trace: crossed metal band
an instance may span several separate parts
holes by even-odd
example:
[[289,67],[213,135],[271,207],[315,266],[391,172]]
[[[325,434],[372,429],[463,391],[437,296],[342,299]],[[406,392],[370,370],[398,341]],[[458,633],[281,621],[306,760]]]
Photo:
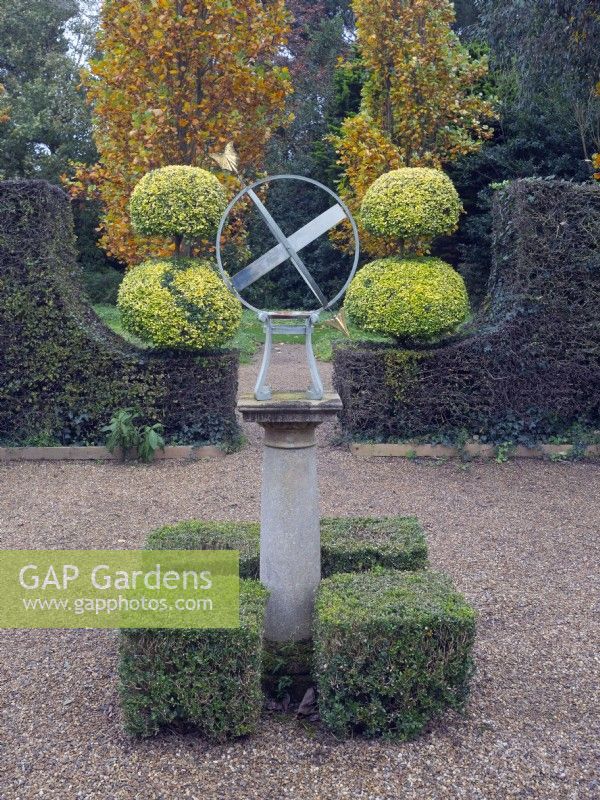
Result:
[[286,237],[279,226],[254,191],[250,189],[247,193],[261,214],[271,232],[277,240],[279,244],[236,274],[232,281],[238,293],[289,257],[308,286],[324,308],[327,304],[327,299],[319,288],[297,251],[316,239],[322,234],[345,219],[345,211],[337,204],[294,233],[290,238]]
[[[305,337],[308,364],[312,382],[307,394],[310,399],[321,399],[324,393],[312,347],[312,327],[318,320],[320,312],[331,307],[341,298],[355,273],[359,258],[359,242],[356,224],[350,212],[341,200],[327,187],[313,179],[290,175],[278,175],[263,179],[240,191],[225,210],[218,229],[216,244],[216,252],[219,268],[226,282],[244,305],[256,312],[265,326],[266,338],[263,361],[255,389],[256,399],[270,399],[272,390],[265,384],[270,361],[273,333],[294,334],[303,333]],[[224,225],[233,206],[245,195],[252,200],[278,244],[238,272],[233,278],[229,278],[222,265],[220,244]],[[283,232],[254,190],[261,184],[283,179],[290,179],[310,183],[330,194],[336,200],[335,204],[288,237]],[[342,289],[329,302],[297,252],[347,218],[352,226],[355,243],[355,257],[351,271]],[[289,258],[319,303],[319,307],[311,312],[275,312],[258,309],[243,298],[241,292],[260,278]],[[273,325],[273,319],[293,319],[304,318],[303,326]]]
[[[247,302],[241,295],[242,291],[289,258],[319,302],[319,311],[332,307],[343,295],[356,270],[359,258],[358,233],[355,222],[349,210],[340,198],[327,187],[315,180],[298,176],[283,174],[262,179],[241,190],[232,200],[223,214],[216,239],[216,253],[220,271],[226,276],[221,260],[221,236],[230,211],[241,198],[246,195],[252,200],[278,244],[241,270],[232,278],[227,278],[227,282],[245,305],[258,313],[262,310]],[[352,226],[355,242],[355,253],[354,262],[344,286],[329,302],[310,273],[298,252],[332,228],[340,223],[347,218]],[[254,190],[262,184],[285,179],[309,183],[325,191],[336,201],[334,205],[289,236],[286,236]]]

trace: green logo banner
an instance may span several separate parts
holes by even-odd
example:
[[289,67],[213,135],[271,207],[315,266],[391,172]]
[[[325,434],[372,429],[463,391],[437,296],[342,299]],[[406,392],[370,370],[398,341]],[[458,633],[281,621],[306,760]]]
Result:
[[2,550],[0,554],[0,628],[231,628],[239,626],[239,551],[226,550]]

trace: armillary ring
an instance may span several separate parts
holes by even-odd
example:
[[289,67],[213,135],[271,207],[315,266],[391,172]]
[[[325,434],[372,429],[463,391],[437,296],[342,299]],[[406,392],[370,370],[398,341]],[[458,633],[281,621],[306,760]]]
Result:
[[[272,393],[266,382],[271,356],[273,334],[305,334],[307,359],[311,377],[311,385],[306,393],[309,399],[320,400],[324,393],[312,347],[312,329],[322,312],[332,308],[343,296],[356,272],[360,255],[360,246],[357,226],[351,212],[340,198],[328,187],[313,179],[289,174],[282,174],[261,179],[242,189],[228,205],[220,221],[216,241],[216,257],[219,269],[226,284],[245,306],[255,312],[264,325],[266,336],[263,360],[255,388],[255,396],[257,400],[271,399]],[[278,244],[230,277],[224,269],[221,256],[221,237],[228,218],[234,206],[245,196],[250,197]],[[328,209],[289,236],[286,236],[254,190],[261,185],[282,180],[293,180],[308,183],[324,191],[334,199],[335,203]],[[353,265],[343,286],[332,299],[327,299],[300,256],[299,251],[346,219],[350,221],[352,227],[355,246]],[[244,290],[288,259],[292,262],[318,302],[318,307],[312,310],[292,311],[272,311],[255,307],[241,295]],[[273,320],[302,320],[302,325],[273,324]]]

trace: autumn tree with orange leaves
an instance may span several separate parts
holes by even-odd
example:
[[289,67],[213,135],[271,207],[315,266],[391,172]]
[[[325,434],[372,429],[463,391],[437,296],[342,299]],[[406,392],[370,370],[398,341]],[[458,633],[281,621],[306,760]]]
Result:
[[290,90],[288,71],[275,61],[287,38],[288,18],[283,0],[265,3],[260,0],[134,0],[104,0],[98,47],[101,56],[92,62],[85,80],[94,113],[94,135],[100,159],[91,169],[80,166],[71,182],[72,193],[88,192],[100,197],[104,206],[102,246],[111,254],[127,264],[135,264],[150,252],[159,254],[165,245],[135,236],[129,223],[128,202],[133,187],[149,170],[166,165],[188,165],[215,168],[208,153],[222,150],[227,142],[233,141],[240,155],[242,169],[260,169],[271,128],[285,122],[285,99]]
[[[357,210],[364,194],[373,181],[386,171],[404,166],[425,166],[439,168],[459,157],[478,150],[484,141],[493,135],[488,123],[494,114],[491,102],[482,96],[478,87],[488,70],[487,59],[473,59],[451,28],[455,18],[453,4],[447,0],[354,0],[358,45],[367,76],[363,89],[360,113],[344,120],[339,135],[332,137],[344,172],[339,190],[353,210]],[[386,255],[396,251],[397,243],[378,240],[361,229],[361,245],[372,255]]]

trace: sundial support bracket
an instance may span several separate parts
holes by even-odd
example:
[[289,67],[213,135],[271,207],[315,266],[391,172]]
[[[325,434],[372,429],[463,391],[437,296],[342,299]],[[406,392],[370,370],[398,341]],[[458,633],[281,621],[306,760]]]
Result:
[[[324,395],[324,387],[318,371],[317,363],[312,346],[312,331],[319,317],[319,312],[270,312],[262,311],[257,314],[259,319],[263,324],[265,332],[265,345],[263,353],[263,357],[254,392],[255,400],[271,400],[272,392],[267,382],[273,347],[273,335],[304,335],[305,341],[307,363],[310,375],[311,383],[306,393],[306,397],[311,400],[321,400]],[[301,324],[296,325],[284,324],[274,324],[274,320],[298,320]]]

